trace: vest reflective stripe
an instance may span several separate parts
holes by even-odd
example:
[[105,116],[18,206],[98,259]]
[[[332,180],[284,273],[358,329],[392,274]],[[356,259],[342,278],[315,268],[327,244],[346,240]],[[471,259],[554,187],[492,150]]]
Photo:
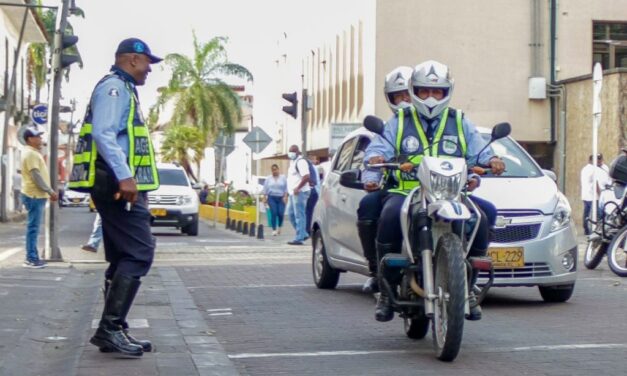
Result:
[[140,124],[135,124],[136,99],[132,90],[127,83],[127,87],[131,93],[130,115],[127,121],[127,126],[129,141],[129,166],[136,180],[137,186],[139,191],[151,191],[159,188],[159,178],[154,156],[154,152],[148,129],[142,121]]
[[[148,129],[141,118],[137,116],[136,107],[137,99],[130,85],[126,81],[126,87],[131,95],[129,114],[126,124],[126,130],[129,140],[129,156],[128,161],[130,170],[134,177],[139,191],[149,191],[159,189],[159,180],[153,148]],[[92,133],[93,125],[89,122],[85,121],[81,129],[77,143],[70,180],[69,187],[81,191],[88,191],[94,186],[95,176],[95,163],[98,153]],[[90,113],[91,109],[88,107],[86,119],[91,118]],[[108,75],[101,82],[107,79]]]
[[[415,155],[410,156],[407,160],[417,166],[421,163],[424,156],[431,156],[443,158],[466,157],[467,147],[465,137],[463,133],[462,112],[458,110],[455,115],[454,124],[449,124],[449,107],[444,110],[433,140],[430,145],[422,125],[414,108],[411,108],[413,122],[421,144]],[[398,189],[388,190],[395,193],[406,194],[414,188],[420,185],[417,175],[417,169],[413,169],[412,173],[403,173],[400,171],[395,171],[395,175],[399,183]],[[457,139],[457,146],[454,151],[447,152],[445,144],[447,140],[440,142],[446,130],[449,125],[448,136],[456,135]],[[402,141],[404,138],[404,123],[403,114],[399,112],[399,126],[397,132],[396,146],[399,153],[401,153]],[[455,132],[450,128],[454,125]],[[458,153],[458,149],[461,149],[461,153]],[[432,148],[427,148],[432,145]]]

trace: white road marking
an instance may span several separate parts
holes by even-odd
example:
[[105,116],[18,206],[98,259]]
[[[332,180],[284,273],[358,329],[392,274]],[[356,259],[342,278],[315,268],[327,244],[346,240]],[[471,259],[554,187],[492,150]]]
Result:
[[[381,350],[329,351],[307,352],[279,353],[251,353],[231,354],[227,356],[231,359],[267,358],[278,357],[313,357],[336,356],[348,356],[378,354],[393,354],[416,353],[426,353],[434,351],[428,348],[423,350]],[[569,344],[565,345],[545,345],[521,347],[474,349],[461,350],[467,352],[493,353],[508,352],[541,351],[555,351],[593,349],[627,349],[627,344]]]
[[207,312],[217,312],[232,311],[232,309],[230,308],[219,308],[217,309],[207,309]]
[[[316,287],[312,282],[307,284],[264,284],[242,285],[224,285],[218,286],[214,285],[210,286],[196,286],[188,287],[188,289],[212,289],[235,288],[249,289],[260,288],[289,288],[312,287]],[[362,284],[344,284],[339,287],[358,287],[362,286]]]
[[0,253],[0,262],[1,262],[9,258],[15,254],[25,249],[22,247],[15,247]]
[[221,313],[212,313],[208,315],[210,316],[225,316],[232,315],[232,312],[223,312]]

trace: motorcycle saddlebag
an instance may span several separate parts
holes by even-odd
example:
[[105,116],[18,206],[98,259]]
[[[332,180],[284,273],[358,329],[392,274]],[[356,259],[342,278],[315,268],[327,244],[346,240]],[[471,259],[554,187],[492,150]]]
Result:
[[611,164],[609,173],[611,178],[620,182],[623,184],[627,184],[627,155],[621,155],[614,160]]

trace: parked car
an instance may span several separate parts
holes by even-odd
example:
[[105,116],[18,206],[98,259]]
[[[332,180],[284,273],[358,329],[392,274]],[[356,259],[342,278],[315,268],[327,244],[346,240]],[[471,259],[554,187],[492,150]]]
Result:
[[64,189],[64,193],[62,198],[59,203],[62,207],[86,207],[90,205],[90,197],[89,193],[80,192],[72,190],[66,185]]
[[[491,148],[506,163],[506,170],[502,176],[483,176],[480,188],[472,193],[491,201],[497,207],[496,238],[491,244],[488,253],[493,258],[495,271],[494,286],[537,286],[544,301],[563,302],[570,298],[575,287],[577,260],[577,247],[575,227],[571,217],[571,208],[565,196],[557,189],[552,172],[542,170],[530,155],[512,138],[506,138],[492,143]],[[362,169],[365,150],[374,135],[361,127],[347,136],[341,145],[332,163],[331,171],[324,181],[320,198],[314,212],[313,227],[314,233],[312,267],[316,285],[323,272],[343,272],[348,271],[368,275],[368,264],[364,257],[356,227],[356,209],[365,193],[362,189],[348,188],[340,185],[340,176],[342,172],[353,169]],[[489,140],[489,129],[479,129],[483,136]],[[481,273],[479,283],[485,283],[487,275]]]
[[157,227],[174,227],[181,230],[181,232],[192,236],[198,235],[199,215],[199,201],[198,196],[186,174],[183,168],[176,164],[166,163],[159,163],[157,167],[160,181],[160,185],[159,189],[148,193],[149,208],[153,218],[151,225]]

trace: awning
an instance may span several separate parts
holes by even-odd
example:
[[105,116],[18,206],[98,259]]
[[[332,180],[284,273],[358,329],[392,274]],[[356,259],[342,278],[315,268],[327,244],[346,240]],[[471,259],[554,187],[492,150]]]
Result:
[[[0,8],[4,16],[4,23],[9,34],[12,37],[16,40],[18,39],[25,11],[29,12],[25,26],[23,39],[23,43],[42,43],[47,42],[44,32],[38,23],[31,11],[25,7],[5,5],[1,5]],[[25,4],[25,0],[1,0],[2,3]]]

